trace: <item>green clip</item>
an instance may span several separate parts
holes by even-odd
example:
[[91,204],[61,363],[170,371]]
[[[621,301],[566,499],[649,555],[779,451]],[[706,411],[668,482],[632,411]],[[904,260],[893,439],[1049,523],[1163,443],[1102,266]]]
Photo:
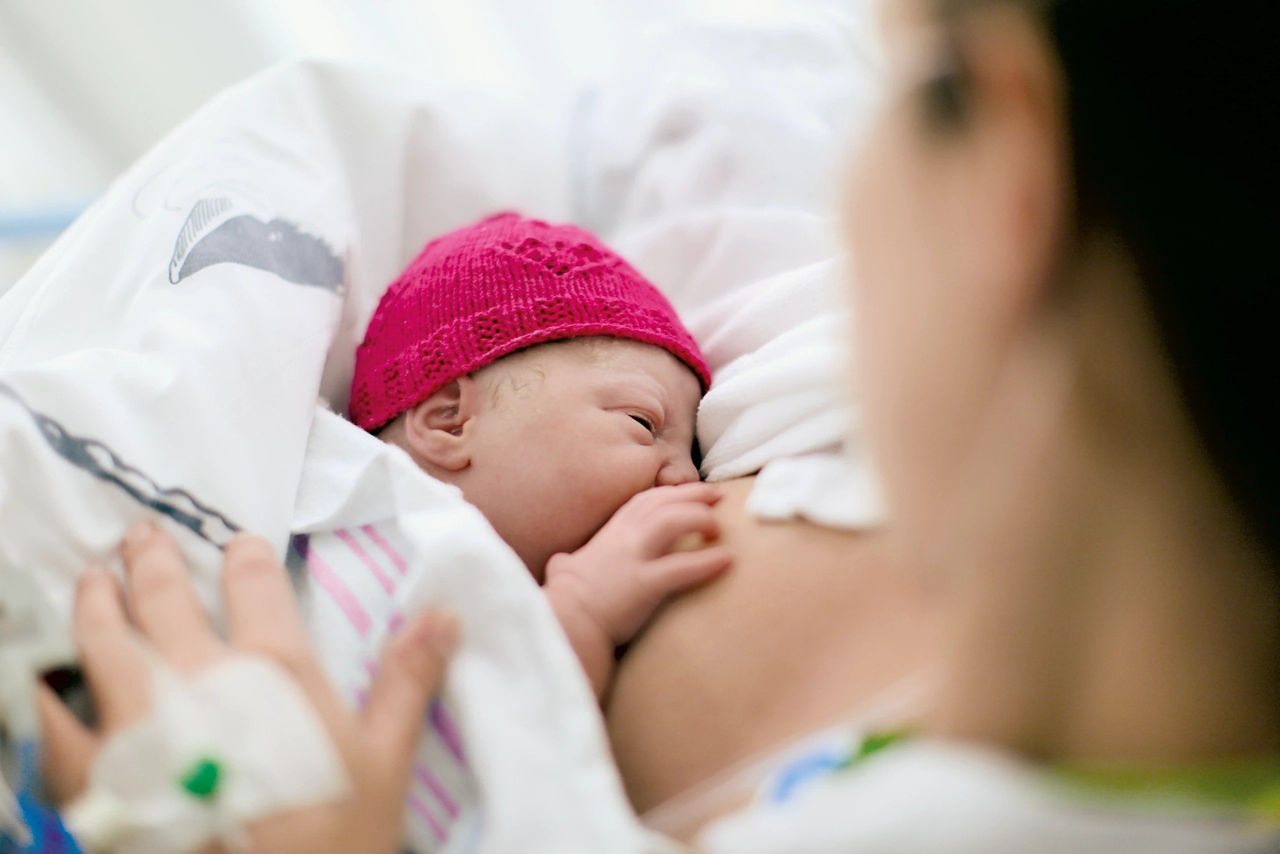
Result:
[[844,770],[855,766],[876,753],[907,740],[911,737],[911,732],[904,730],[890,730],[868,734],[859,745],[855,748],[836,766],[836,770]]
[[181,787],[198,800],[210,801],[217,796],[222,774],[222,769],[220,763],[213,759],[205,757],[194,762],[180,781]]

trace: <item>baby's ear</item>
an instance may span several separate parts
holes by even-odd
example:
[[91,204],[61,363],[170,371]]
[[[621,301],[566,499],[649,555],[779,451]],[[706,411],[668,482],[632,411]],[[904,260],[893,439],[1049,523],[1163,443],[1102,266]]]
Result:
[[412,454],[433,465],[449,471],[461,471],[471,463],[468,427],[476,413],[478,389],[474,380],[467,376],[449,383],[406,412],[405,439]]

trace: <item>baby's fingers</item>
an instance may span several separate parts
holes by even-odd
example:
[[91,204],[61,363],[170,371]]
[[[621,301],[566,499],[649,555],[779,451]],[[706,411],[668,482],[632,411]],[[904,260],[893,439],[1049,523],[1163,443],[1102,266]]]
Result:
[[706,505],[713,505],[721,499],[723,492],[719,485],[705,482],[691,482],[677,485],[658,486],[646,490],[633,497],[624,508],[640,516],[646,516],[674,503],[697,502]]
[[652,562],[649,568],[649,582],[652,589],[664,598],[709,581],[727,570],[732,562],[732,553],[725,545],[668,555]]
[[707,541],[716,539],[720,532],[719,524],[708,505],[692,502],[682,502],[661,508],[644,521],[641,543],[645,556],[655,558],[668,554],[680,539],[689,535],[697,534]]

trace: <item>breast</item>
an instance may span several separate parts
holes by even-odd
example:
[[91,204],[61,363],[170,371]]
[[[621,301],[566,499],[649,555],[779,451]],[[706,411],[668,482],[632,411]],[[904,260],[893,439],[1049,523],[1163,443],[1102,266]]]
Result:
[[725,484],[725,497],[717,507],[723,538],[735,553],[735,565],[722,579],[671,602],[658,613],[621,659],[605,713],[614,753],[632,803],[641,814],[726,769],[822,727],[848,718],[880,693],[923,667],[936,643],[929,598],[918,578],[895,564],[879,534],[839,532],[799,522],[761,523],[745,514],[744,503],[753,482],[749,478]]

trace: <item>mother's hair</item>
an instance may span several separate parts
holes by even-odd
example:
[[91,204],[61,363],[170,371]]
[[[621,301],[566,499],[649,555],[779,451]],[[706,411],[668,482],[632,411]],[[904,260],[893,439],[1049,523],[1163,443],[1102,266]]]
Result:
[[[1139,270],[1144,293],[1192,420],[1244,519],[1280,568],[1280,406],[1270,399],[1277,391],[1277,245],[1280,240],[1280,185],[1275,134],[1280,58],[1269,0],[932,0],[945,26],[963,28],[964,16],[981,7],[1025,9],[1042,23],[1062,70],[1074,194],[1076,237],[1113,236],[1125,246]],[[961,122],[968,99],[961,53],[954,73],[936,101]]]

